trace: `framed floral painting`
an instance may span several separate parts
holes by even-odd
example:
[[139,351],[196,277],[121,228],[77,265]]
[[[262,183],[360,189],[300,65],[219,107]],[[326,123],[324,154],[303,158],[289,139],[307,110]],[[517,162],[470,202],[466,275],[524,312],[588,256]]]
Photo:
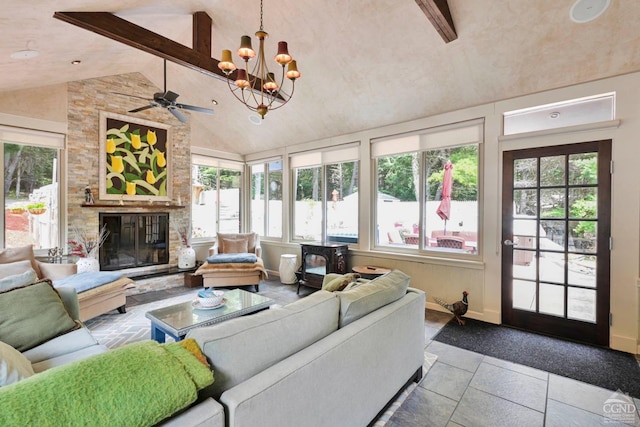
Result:
[[171,126],[113,113],[100,111],[100,174],[99,197],[103,200],[134,200],[171,201]]

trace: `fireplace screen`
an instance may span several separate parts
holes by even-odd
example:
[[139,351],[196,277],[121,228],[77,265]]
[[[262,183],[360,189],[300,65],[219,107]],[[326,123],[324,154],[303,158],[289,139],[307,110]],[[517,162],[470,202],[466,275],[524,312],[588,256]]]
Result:
[[169,213],[138,214],[132,213],[121,214],[113,213],[100,213],[100,226],[106,225],[109,232],[107,239],[100,249],[100,262],[101,270],[119,270],[117,269],[169,264]]

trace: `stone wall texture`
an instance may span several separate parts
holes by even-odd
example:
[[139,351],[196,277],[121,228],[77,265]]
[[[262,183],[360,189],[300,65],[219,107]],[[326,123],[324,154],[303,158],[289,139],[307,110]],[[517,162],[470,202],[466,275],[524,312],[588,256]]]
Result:
[[[170,266],[177,265],[176,249],[180,246],[179,235],[174,231],[178,227],[188,227],[190,223],[191,168],[190,159],[190,123],[181,123],[164,108],[153,108],[137,113],[127,113],[127,111],[145,105],[145,100],[119,94],[129,94],[141,97],[152,98],[153,93],[161,91],[140,73],[127,74],[70,82],[68,86],[67,187],[67,205],[69,236],[73,237],[74,230],[92,233],[99,229],[99,212],[168,212],[171,226],[170,237]],[[142,206],[141,202],[123,201],[124,205],[120,205],[118,201],[103,201],[99,200],[100,150],[100,111],[115,113],[146,120],[171,126],[172,144],[171,155],[166,161],[172,172],[172,198],[171,205],[177,205],[179,197],[182,205],[188,207],[181,209],[167,209],[164,201]],[[107,207],[83,207],[84,197],[84,190],[87,185],[91,187],[96,203],[114,205]]]

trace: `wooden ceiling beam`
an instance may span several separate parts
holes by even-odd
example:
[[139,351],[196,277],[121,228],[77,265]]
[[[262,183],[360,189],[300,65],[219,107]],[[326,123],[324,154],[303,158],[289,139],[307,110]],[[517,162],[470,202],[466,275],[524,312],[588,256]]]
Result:
[[[194,70],[225,81],[229,79],[235,82],[237,71],[232,72],[228,77],[218,67],[219,60],[211,57],[212,19],[204,12],[196,12],[193,16],[193,49],[174,41],[121,18],[109,12],[55,12],[53,17],[60,20],[119,42]],[[262,80],[250,74],[250,79],[257,79],[255,87],[262,88]],[[278,94],[275,100],[282,101],[282,97]]]
[[458,38],[448,4],[447,0],[415,0],[418,5],[441,36],[446,44]]

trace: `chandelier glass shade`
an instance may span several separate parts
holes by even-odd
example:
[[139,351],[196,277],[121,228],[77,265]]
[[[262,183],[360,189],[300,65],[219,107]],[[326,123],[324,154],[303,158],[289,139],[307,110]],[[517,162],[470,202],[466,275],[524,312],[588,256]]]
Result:
[[[263,119],[267,112],[280,108],[292,98],[295,87],[295,82],[301,75],[297,68],[297,64],[288,51],[287,41],[278,41],[278,50],[274,59],[281,68],[279,79],[268,68],[264,51],[264,43],[269,34],[263,30],[263,5],[260,1],[260,28],[255,34],[259,41],[259,48],[257,53],[253,50],[251,37],[247,35],[241,36],[241,43],[237,53],[244,63],[243,67],[239,68],[233,63],[231,50],[223,50],[218,66],[227,77],[227,82],[230,90],[239,101],[243,103],[246,107],[260,115]],[[257,60],[249,74],[249,63],[253,58]],[[291,89],[284,89],[285,83]],[[285,77],[289,80],[290,84],[286,82]],[[235,81],[233,74],[235,70]]]

